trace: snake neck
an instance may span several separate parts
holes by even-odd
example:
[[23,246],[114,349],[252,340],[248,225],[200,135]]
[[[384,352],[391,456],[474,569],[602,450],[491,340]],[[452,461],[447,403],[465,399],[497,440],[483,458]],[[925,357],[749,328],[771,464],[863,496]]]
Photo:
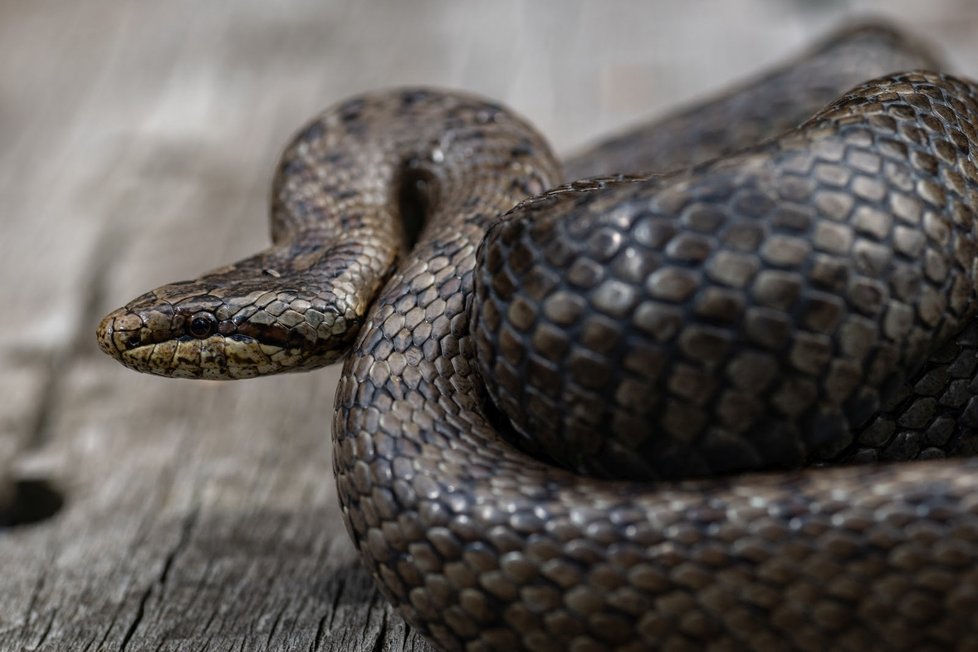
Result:
[[312,369],[336,362],[345,355],[361,326],[371,302],[398,264],[409,265],[408,254],[416,241],[436,242],[454,229],[455,219],[472,225],[479,236],[493,219],[526,197],[540,192],[560,178],[559,168],[547,145],[530,127],[495,104],[469,97],[418,90],[406,90],[354,99],[324,112],[299,131],[284,151],[273,184],[271,211],[273,246],[259,254],[212,271],[196,279],[169,284],[144,294],[104,319],[97,330],[100,347],[131,369],[166,376],[217,379],[234,379]]

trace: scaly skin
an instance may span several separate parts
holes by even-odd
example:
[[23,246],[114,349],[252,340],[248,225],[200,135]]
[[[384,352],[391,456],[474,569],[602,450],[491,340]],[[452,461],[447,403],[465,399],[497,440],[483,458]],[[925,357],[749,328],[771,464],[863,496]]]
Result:
[[[553,191],[516,208],[476,262],[484,235],[512,205],[555,184],[563,175],[545,143],[529,126],[497,105],[459,94],[401,91],[359,97],[321,115],[288,148],[276,182],[273,251],[192,282],[160,288],[107,317],[99,327],[100,346],[131,368],[170,375],[237,377],[304,366],[303,344],[313,341],[318,364],[341,355],[350,334],[333,332],[336,322],[362,322],[337,389],[333,465],[346,524],[373,578],[408,621],[445,650],[840,649],[978,649],[978,461],[970,459],[819,469],[654,483],[600,480],[559,469],[516,449],[500,415],[486,405],[483,377],[502,370],[488,389],[496,396],[534,375],[510,377],[525,355],[553,361],[560,337],[584,352],[582,391],[555,392],[561,417],[585,417],[604,372],[659,370],[644,380],[666,392],[649,430],[694,445],[689,459],[741,458],[775,430],[801,435],[783,448],[805,459],[829,446],[824,435],[841,435],[843,457],[880,418],[926,432],[941,418],[953,423],[946,450],[969,440],[969,392],[954,383],[974,373],[974,279],[977,88],[968,82],[930,73],[910,73],[867,83],[775,142],[682,172],[643,180],[596,181]],[[510,278],[547,259],[585,291],[581,300],[550,302],[548,271],[531,272],[527,289],[511,291]],[[579,325],[612,317],[648,335],[636,353]],[[427,216],[416,243],[395,225],[400,208]],[[281,316],[313,311],[318,325],[284,337]],[[377,287],[394,268],[377,300],[360,299],[348,276]],[[914,425],[920,414],[906,392],[931,401],[931,424]],[[562,229],[561,213],[572,240],[553,251],[547,232]],[[610,399],[628,410],[644,395],[615,390]],[[476,274],[503,298],[474,295]],[[588,290],[613,276],[624,292]],[[534,405],[514,393],[512,419]],[[506,334],[538,345],[518,354]],[[572,327],[553,338],[536,335],[555,325]],[[635,432],[609,428],[615,443]],[[472,312],[495,313],[470,326]],[[323,282],[322,266],[343,282]],[[475,332],[486,369],[479,374]],[[601,262],[574,272],[574,261]]]

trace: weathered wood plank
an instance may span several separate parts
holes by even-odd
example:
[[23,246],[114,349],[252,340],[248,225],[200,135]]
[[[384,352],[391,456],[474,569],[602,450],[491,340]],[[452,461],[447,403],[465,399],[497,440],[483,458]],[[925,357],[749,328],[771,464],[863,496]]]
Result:
[[[566,150],[615,125],[671,106],[783,56],[847,15],[838,3],[709,0],[694,10],[679,4],[513,1],[377,3],[356,2],[218,3],[42,0],[0,4],[0,204],[3,208],[0,265],[4,311],[0,319],[0,483],[22,480],[21,493],[43,503],[45,482],[64,495],[65,505],[52,519],[0,530],[0,649],[21,650],[429,650],[381,600],[359,563],[340,518],[330,468],[328,435],[336,370],[232,384],[176,382],[134,375],[98,354],[92,335],[97,315],[145,289],[226,262],[264,245],[266,191],[277,151],[291,132],[320,107],[364,89],[411,83],[463,87],[503,100],[523,112]],[[978,72],[978,45],[971,39],[978,17],[966,2],[852,2],[891,13],[944,44],[961,70]]]

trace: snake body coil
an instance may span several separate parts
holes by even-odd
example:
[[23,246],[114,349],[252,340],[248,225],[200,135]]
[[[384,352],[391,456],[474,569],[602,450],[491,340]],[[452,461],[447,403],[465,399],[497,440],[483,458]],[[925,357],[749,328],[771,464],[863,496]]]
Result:
[[[935,73],[904,73],[865,83],[786,135],[731,156],[660,176],[569,184],[539,195],[561,181],[560,169],[542,139],[526,124],[495,104],[460,95],[415,90],[366,95],[330,110],[300,133],[286,151],[274,186],[273,248],[239,264],[153,291],[108,316],[99,327],[99,345],[131,368],[170,375],[241,377],[326,363],[352,347],[337,391],[333,462],[345,521],[373,578],[409,622],[446,650],[839,649],[978,649],[978,461],[967,459],[802,470],[649,483],[604,480],[573,474],[520,451],[485,398],[493,395],[521,432],[542,429],[544,440],[580,437],[587,448],[549,451],[566,464],[605,473],[629,464],[636,449],[667,456],[637,465],[657,477],[834,458],[894,456],[893,433],[909,433],[923,443],[904,458],[963,453],[973,440],[975,352],[978,86]],[[425,215],[423,229],[392,227],[416,213]]]

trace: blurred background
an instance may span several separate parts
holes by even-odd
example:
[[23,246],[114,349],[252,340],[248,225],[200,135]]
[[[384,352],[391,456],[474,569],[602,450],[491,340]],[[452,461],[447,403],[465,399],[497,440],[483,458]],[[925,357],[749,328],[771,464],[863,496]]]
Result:
[[298,376],[228,384],[176,382],[135,375],[98,353],[93,334],[99,316],[145,290],[235,260],[267,244],[266,190],[279,150],[293,131],[318,110],[362,90],[418,83],[466,89],[500,100],[532,120],[561,152],[571,152],[608,131],[664,111],[780,62],[835,28],[869,17],[883,17],[931,44],[957,73],[978,78],[978,6],[969,0],[698,0],[671,2],[553,0],[196,2],[9,0],[0,3],[0,390],[0,496],[16,494],[0,539],[0,647],[108,648],[206,637],[228,647],[354,649],[396,639],[423,648],[386,609],[360,569],[341,523],[330,477],[329,428],[336,369]]

